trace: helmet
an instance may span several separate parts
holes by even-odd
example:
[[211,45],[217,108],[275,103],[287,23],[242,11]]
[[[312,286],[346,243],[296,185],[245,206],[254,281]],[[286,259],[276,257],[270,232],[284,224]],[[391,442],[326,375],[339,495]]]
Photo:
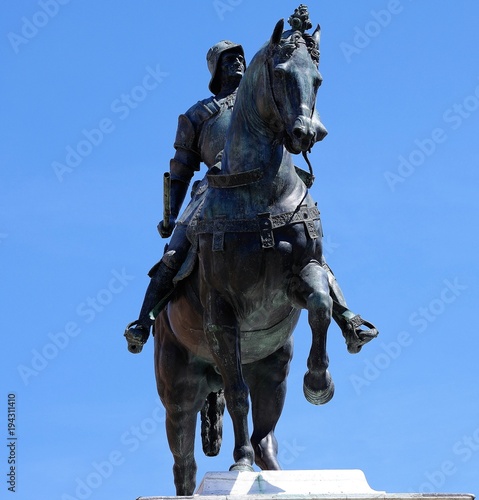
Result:
[[226,52],[231,51],[235,51],[240,53],[244,57],[244,51],[242,46],[228,40],[223,40],[212,46],[209,50],[206,57],[209,71],[211,75],[211,79],[209,83],[209,89],[213,94],[217,94],[219,91],[219,83],[217,80],[217,73],[219,60],[221,55]]

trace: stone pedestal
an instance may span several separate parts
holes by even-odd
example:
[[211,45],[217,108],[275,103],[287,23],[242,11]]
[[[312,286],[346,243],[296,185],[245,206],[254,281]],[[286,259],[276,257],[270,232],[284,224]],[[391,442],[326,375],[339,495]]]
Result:
[[[474,500],[474,494],[413,494],[389,493],[373,490],[368,484],[363,472],[359,470],[299,470],[295,471],[230,472],[211,472],[206,474],[194,496],[201,500],[232,500],[231,496],[236,500],[374,500],[378,499],[391,500]],[[141,497],[137,500],[172,500],[179,497],[154,496],[156,497]]]
[[345,495],[359,494],[364,495],[382,495],[386,492],[373,491],[368,484],[363,472],[359,470],[326,470],[320,471],[296,470],[291,471],[235,472],[217,472],[207,473],[197,490],[197,494],[202,496],[261,495],[266,494],[270,496],[297,495],[305,496],[312,495],[332,495],[336,494]]

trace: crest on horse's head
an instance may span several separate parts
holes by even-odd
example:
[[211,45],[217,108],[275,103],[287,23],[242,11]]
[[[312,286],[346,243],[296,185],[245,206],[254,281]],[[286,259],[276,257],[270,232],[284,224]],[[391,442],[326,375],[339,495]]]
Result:
[[320,27],[319,23],[312,35],[304,32],[304,29],[294,29],[295,24],[289,23],[293,25],[293,29],[283,32],[284,24],[284,20],[280,19],[276,25],[270,40],[270,46],[280,50],[277,55],[285,61],[291,56],[295,49],[299,48],[300,44],[305,44],[306,47],[314,64],[317,66],[319,65],[320,52],[319,48],[320,36]]
[[299,30],[303,33],[308,29],[312,28],[312,24],[309,18],[309,13],[308,8],[305,4],[300,4],[300,5],[289,18],[288,21],[293,30]]

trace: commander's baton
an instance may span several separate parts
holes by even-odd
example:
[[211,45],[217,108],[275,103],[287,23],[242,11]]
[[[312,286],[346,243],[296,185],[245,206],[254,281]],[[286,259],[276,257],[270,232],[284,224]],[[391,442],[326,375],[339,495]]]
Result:
[[[171,204],[170,194],[171,190],[171,177],[169,172],[164,172],[163,193],[163,228],[166,232],[170,226]],[[161,227],[158,227],[159,232]]]

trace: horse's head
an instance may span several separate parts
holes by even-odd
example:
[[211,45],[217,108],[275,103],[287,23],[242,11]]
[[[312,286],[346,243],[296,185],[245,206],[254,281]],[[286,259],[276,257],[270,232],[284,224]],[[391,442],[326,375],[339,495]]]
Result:
[[321,122],[315,108],[317,90],[323,81],[318,70],[320,29],[318,25],[312,36],[303,34],[299,31],[290,31],[283,34],[284,21],[280,20],[276,26],[267,47],[267,62],[274,112],[276,121],[282,124],[283,142],[287,150],[294,154],[309,150],[315,142],[323,139],[327,135],[327,130]]

